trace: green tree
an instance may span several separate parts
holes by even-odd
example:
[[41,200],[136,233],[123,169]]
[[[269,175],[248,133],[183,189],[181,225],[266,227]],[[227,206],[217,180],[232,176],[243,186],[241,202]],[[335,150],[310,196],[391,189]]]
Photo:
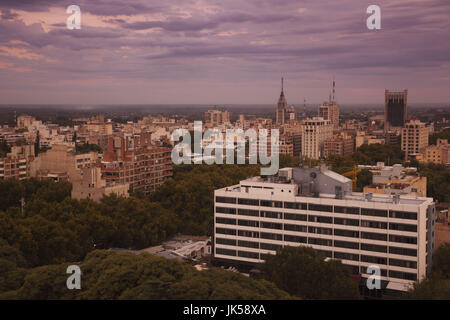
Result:
[[364,187],[371,184],[372,182],[373,175],[371,171],[367,169],[362,169],[357,175],[357,191],[362,192]]
[[263,277],[269,281],[273,282],[276,286],[292,295],[307,299],[358,299],[359,295],[358,284],[351,280],[348,269],[339,260],[333,260],[325,261],[324,256],[310,247],[293,247],[287,246],[282,249],[275,255],[269,255],[262,267]]

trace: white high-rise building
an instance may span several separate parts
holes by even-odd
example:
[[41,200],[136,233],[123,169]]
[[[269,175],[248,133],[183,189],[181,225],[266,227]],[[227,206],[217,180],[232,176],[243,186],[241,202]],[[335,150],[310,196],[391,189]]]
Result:
[[314,118],[307,119],[302,122],[302,156],[311,159],[319,159],[324,156],[323,151],[324,141],[333,137],[333,126],[331,122],[320,117],[312,117]]
[[423,152],[428,145],[429,132],[426,124],[418,120],[411,120],[402,128],[401,141],[401,148],[405,153],[405,160],[409,160],[410,157],[418,155]]
[[351,180],[329,170],[325,167],[315,168],[282,168],[276,177],[255,177],[242,181],[237,185],[215,190],[214,256],[217,261],[234,265],[252,267],[261,264],[268,254],[274,254],[284,246],[309,246],[321,252],[329,259],[339,259],[346,265],[350,266],[353,273],[367,279],[370,275],[367,268],[374,265],[380,267],[382,288],[403,291],[407,290],[415,281],[423,279],[431,270],[432,254],[434,247],[434,222],[436,217],[434,203],[432,198],[397,195],[353,193]]

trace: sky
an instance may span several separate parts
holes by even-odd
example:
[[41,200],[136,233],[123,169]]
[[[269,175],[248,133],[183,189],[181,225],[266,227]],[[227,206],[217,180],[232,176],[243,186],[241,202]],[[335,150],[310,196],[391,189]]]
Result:
[[[384,103],[384,90],[409,90],[408,101],[412,103],[450,103],[450,0],[442,0],[279,0],[72,0],[68,1],[0,0],[0,104],[269,104],[277,102],[280,91],[280,78],[285,77],[285,92],[288,104],[319,103],[328,99],[333,77],[336,81],[336,100],[341,104]],[[381,7],[381,30],[368,30],[366,8],[373,3]],[[81,29],[68,30],[66,23],[69,16],[65,9],[74,3],[81,8]]]

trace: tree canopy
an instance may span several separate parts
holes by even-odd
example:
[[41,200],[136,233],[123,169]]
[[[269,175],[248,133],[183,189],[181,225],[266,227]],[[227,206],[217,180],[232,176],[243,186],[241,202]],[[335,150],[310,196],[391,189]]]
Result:
[[310,247],[294,247],[286,246],[274,255],[268,255],[265,262],[262,266],[263,278],[276,284],[280,289],[284,290],[290,294],[306,299],[359,299],[359,294],[358,284],[350,278],[349,270],[338,260],[332,260],[324,261],[325,257],[320,253]]

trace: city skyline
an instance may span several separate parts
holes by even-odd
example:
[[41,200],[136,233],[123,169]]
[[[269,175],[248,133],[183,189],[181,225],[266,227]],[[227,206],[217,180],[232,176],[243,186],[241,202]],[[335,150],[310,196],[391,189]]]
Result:
[[440,0],[377,1],[381,11],[381,30],[368,30],[366,26],[368,4],[351,1],[316,3],[312,1],[219,1],[209,2],[201,0],[186,1],[181,4],[173,1],[129,1],[126,7],[118,1],[98,1],[94,3],[82,0],[75,3],[81,7],[81,30],[67,30],[67,2],[55,1],[50,4],[8,1],[2,1],[0,24],[2,31],[0,41],[0,104],[271,104],[276,104],[279,93],[279,78],[284,77],[287,103],[300,105],[305,97],[308,104],[318,104],[328,99],[333,76],[336,80],[336,99],[339,104],[383,103],[385,89],[392,91],[409,89],[408,103],[444,103],[450,101],[450,44],[442,39],[448,39],[450,34],[449,2]]

